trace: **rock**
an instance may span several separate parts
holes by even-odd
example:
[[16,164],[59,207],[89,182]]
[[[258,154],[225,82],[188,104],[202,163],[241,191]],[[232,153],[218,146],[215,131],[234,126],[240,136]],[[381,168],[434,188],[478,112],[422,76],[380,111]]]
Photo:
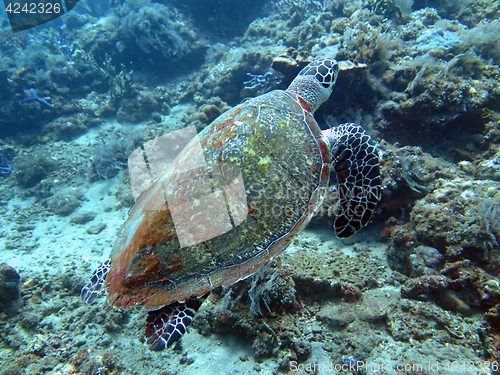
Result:
[[93,220],[94,220],[95,216],[96,216],[94,213],[90,212],[86,212],[82,213],[79,213],[71,217],[70,222],[74,224],[84,224]]
[[321,307],[320,311],[317,313],[316,318],[318,320],[326,323],[335,330],[337,330],[345,327],[351,323],[356,319],[355,312],[344,303],[339,304],[327,303]]
[[80,118],[76,117],[61,117],[53,122],[54,130],[55,136],[57,140],[70,141],[87,132],[88,128],[83,123]]
[[[469,258],[473,260],[493,264],[498,261],[496,253],[490,254],[490,247],[495,245],[494,233],[498,222],[497,208],[499,199],[490,197],[492,189],[500,190],[500,182],[488,180],[484,181],[461,178],[457,178],[453,180],[437,179],[434,190],[423,198],[416,202],[410,214],[415,238],[425,245],[434,247],[443,255],[445,261],[454,262],[462,258]],[[490,272],[494,272],[493,266]],[[494,259],[489,259],[490,255]],[[489,271],[489,267],[484,268]]]
[[106,227],[106,224],[104,223],[99,223],[89,227],[86,231],[86,233],[94,235],[98,234],[103,231]]
[[426,275],[418,278],[410,279],[402,286],[401,291],[403,297],[416,299],[421,298],[426,296],[431,298],[435,297],[438,298],[447,290],[449,283],[449,279],[444,276],[438,275]]
[[55,194],[55,195],[48,199],[47,205],[49,210],[50,211],[60,216],[66,216],[68,215],[81,205],[81,199],[83,198],[83,194],[79,191],[75,189],[68,188]]
[[463,315],[468,316],[472,314],[471,308],[453,291],[447,289],[443,294],[439,301],[439,305],[447,310],[460,313]]
[[399,290],[393,287],[386,287],[371,290],[364,292],[361,300],[356,303],[347,303],[343,302],[337,303],[328,303],[322,306],[316,317],[320,321],[325,322],[335,329],[345,327],[357,319],[364,321],[373,322],[383,320],[395,307],[400,299],[400,294]]
[[19,303],[20,291],[19,286],[21,277],[20,276],[15,269],[11,267],[4,263],[0,264],[0,311],[12,312],[18,309]]
[[421,276],[427,274],[432,274],[437,272],[436,270],[441,263],[443,259],[443,255],[440,254],[438,250],[432,247],[428,246],[419,246],[415,249],[415,253],[409,256],[409,261],[412,272],[411,275],[414,276]]

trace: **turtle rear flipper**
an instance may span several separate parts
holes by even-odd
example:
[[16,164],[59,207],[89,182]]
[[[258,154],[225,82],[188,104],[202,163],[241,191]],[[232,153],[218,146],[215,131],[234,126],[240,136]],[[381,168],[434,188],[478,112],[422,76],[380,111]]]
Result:
[[378,155],[374,144],[361,126],[351,123],[346,123],[334,128],[324,131],[325,138],[329,141],[332,152],[332,165],[336,173],[339,198],[335,211],[334,229],[338,238],[347,238],[353,235],[368,223],[381,197],[381,180]]
[[85,303],[90,304],[94,302],[97,297],[103,294],[106,294],[106,291],[104,287],[104,283],[106,279],[109,270],[111,266],[111,262],[109,259],[97,268],[94,272],[88,283],[82,288],[81,293],[81,298]]
[[148,312],[146,327],[146,341],[151,351],[160,351],[171,346],[180,339],[183,334],[187,332],[187,328],[191,324],[192,320],[202,303],[202,301],[196,298],[192,298],[184,303],[175,302],[164,307],[158,310]]

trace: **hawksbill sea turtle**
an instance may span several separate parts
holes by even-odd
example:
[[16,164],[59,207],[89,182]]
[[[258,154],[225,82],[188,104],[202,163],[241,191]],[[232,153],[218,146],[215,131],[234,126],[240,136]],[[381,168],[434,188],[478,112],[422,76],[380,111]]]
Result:
[[[330,97],[339,73],[339,65],[335,59],[319,58],[302,69],[286,90],[275,90],[247,101],[225,112],[188,143],[171,164],[139,198],[121,229],[109,260],[98,268],[80,294],[85,303],[91,303],[101,294],[107,294],[107,302],[118,309],[141,305],[147,310],[146,341],[152,351],[158,351],[170,346],[182,337],[202,302],[201,298],[217,287],[227,287],[252,275],[281,254],[307,224],[320,207],[327,192],[331,174],[337,185],[338,199],[333,227],[338,238],[350,237],[368,223],[381,195],[381,183],[378,154],[370,138],[359,125],[348,123],[322,131],[313,116],[317,108]],[[200,153],[203,160],[194,162]]]

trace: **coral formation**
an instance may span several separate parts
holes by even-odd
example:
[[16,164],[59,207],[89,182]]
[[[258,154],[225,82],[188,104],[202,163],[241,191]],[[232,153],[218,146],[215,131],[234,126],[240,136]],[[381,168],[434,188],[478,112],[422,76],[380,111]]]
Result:
[[[412,222],[415,226],[415,236],[425,244],[436,248],[445,254],[447,260],[454,261],[463,256],[477,261],[489,257],[490,247],[496,242],[494,236],[484,224],[484,201],[491,199],[489,195],[500,188],[496,182],[490,181],[470,181],[457,179],[450,181],[441,181],[432,192],[423,199],[417,202],[410,215]],[[492,259],[491,265],[497,264],[498,260]]]
[[271,67],[275,70],[284,74],[289,79],[295,77],[300,70],[312,61],[312,58],[310,54],[304,51],[299,52],[295,48],[291,47],[287,49],[286,53],[280,55],[274,58],[272,62]]
[[432,247],[428,246],[419,246],[415,248],[414,253],[409,256],[409,260],[411,267],[411,277],[421,276],[426,274],[430,274],[435,273],[443,261],[443,257],[441,253],[436,249]]
[[48,210],[57,215],[63,216],[67,216],[73,212],[76,208],[80,207],[83,196],[82,192],[76,189],[69,188],[63,190],[56,193],[51,197],[47,201],[47,206]]
[[223,298],[215,294],[208,305],[196,314],[194,325],[204,334],[215,332],[219,333],[230,332],[238,332],[248,340],[253,341],[252,346],[253,355],[257,358],[268,357],[277,353],[278,348],[283,346],[288,347],[296,353],[294,358],[301,357],[301,361],[307,358],[307,353],[296,337],[290,336],[292,332],[285,334],[280,324],[279,318],[295,312],[299,307],[296,297],[295,284],[287,270],[278,268],[263,268],[250,282],[240,283],[233,287],[233,291],[228,291]]
[[25,188],[32,187],[48,176],[49,173],[57,168],[57,161],[51,157],[47,150],[39,148],[34,150],[31,152],[25,152],[17,156],[13,164],[13,166],[16,172],[15,177],[19,185]]
[[125,136],[118,135],[118,137],[109,143],[99,147],[94,154],[92,158],[92,166],[96,174],[99,178],[106,179],[114,177],[118,172],[118,171],[127,167],[127,162],[128,158],[132,152],[136,148],[132,136],[129,134]]

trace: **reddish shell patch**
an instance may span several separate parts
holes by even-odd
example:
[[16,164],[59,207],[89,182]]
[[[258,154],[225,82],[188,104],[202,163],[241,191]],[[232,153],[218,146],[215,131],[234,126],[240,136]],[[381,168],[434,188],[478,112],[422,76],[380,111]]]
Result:
[[132,238],[120,256],[115,259],[106,281],[109,287],[108,296],[109,301],[118,307],[125,307],[143,303],[149,293],[148,289],[146,286],[148,282],[158,279],[161,268],[160,261],[156,255],[144,253],[131,270],[128,270],[133,258],[138,252],[151,248],[158,243],[165,243],[173,239],[176,235],[165,229],[166,224],[171,218],[170,210],[166,209],[161,211],[145,211],[143,221],[132,236]]
[[204,148],[208,146],[212,148],[216,147],[217,148],[224,144],[229,139],[234,137],[236,135],[232,132],[235,125],[239,125],[244,124],[239,120],[240,124],[234,122],[234,118],[240,114],[247,107],[243,105],[236,108],[231,112],[229,117],[211,130],[211,135],[205,138],[201,145]]
[[298,96],[297,97],[300,104],[307,112],[311,113],[311,111],[312,111],[310,106],[302,97]]
[[[305,111],[305,120],[314,136],[317,140],[322,159],[323,163],[320,168],[321,168],[320,175],[320,180],[327,185],[329,178],[330,152],[328,147],[321,135],[321,131],[319,127],[312,114],[312,113]],[[313,166],[312,172],[315,173],[318,171],[317,166]],[[301,99],[307,105],[304,100],[300,97],[298,97],[300,102]]]
[[324,161],[323,169],[321,173],[321,179],[329,178],[329,166],[330,152],[327,145],[323,142],[320,142],[320,147],[323,161]]
[[124,280],[124,285],[131,287],[139,286],[143,285],[149,281],[156,279],[159,272],[161,268],[160,265],[160,261],[156,255],[150,254],[145,254],[134,266],[130,273],[134,276],[126,277]]

